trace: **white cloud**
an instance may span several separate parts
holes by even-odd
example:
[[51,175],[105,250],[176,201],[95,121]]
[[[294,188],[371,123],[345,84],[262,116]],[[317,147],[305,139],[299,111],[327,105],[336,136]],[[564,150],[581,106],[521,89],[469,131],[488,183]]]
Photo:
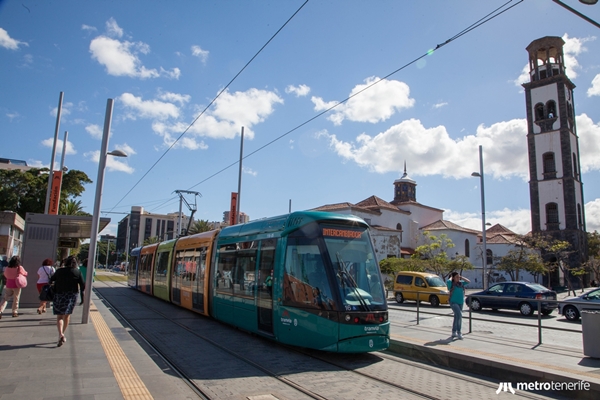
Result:
[[[484,155],[484,173],[498,179],[513,177],[519,177],[525,180],[529,179],[529,173],[526,137],[527,133],[526,119],[517,119],[496,123],[488,127],[482,125],[478,126],[475,135],[469,135],[454,139],[450,137],[444,126],[425,128],[419,120],[411,119],[402,122],[374,136],[362,133],[352,142],[343,141],[325,131],[319,136],[328,138],[330,147],[340,156],[378,173],[402,172],[404,159],[411,166],[411,175],[441,175],[445,177],[466,178],[479,169],[478,146],[482,144]],[[582,173],[600,169],[600,125],[594,123],[585,113],[576,118],[580,142],[580,160]]]
[[479,170],[478,146],[482,144],[484,151],[485,173],[498,177],[519,176],[526,180],[528,171],[528,163],[526,149],[526,120],[515,120],[497,123],[489,127],[479,126],[476,134],[453,140],[443,126],[425,128],[418,119],[410,119],[391,127],[386,131],[372,137],[364,133],[358,136],[354,142],[344,142],[326,132],[320,133],[329,139],[330,145],[339,156],[379,173],[394,172],[402,172],[404,159],[410,166],[413,175],[442,175],[446,177],[462,178],[471,176],[472,171]]
[[122,28],[120,28],[116,21],[112,16],[106,23],[106,28],[107,34],[108,34],[113,37],[121,38],[123,36],[123,32]]
[[90,135],[91,136],[96,139],[102,139],[103,133],[103,128],[96,124],[92,124],[87,126],[86,125],[85,129]]
[[150,47],[147,43],[140,42],[122,41],[108,37],[111,36],[122,37],[123,33],[122,29],[118,25],[112,17],[106,24],[107,28],[107,36],[101,35],[93,39],[90,44],[89,50],[93,58],[106,68],[107,74],[115,76],[125,76],[143,79],[152,78],[156,78],[160,76],[164,76],[171,79],[178,79],[181,73],[178,68],[174,68],[170,71],[160,67],[160,70],[146,68],[142,63],[138,54],[150,54]]
[[600,74],[597,74],[592,81],[592,86],[588,89],[587,94],[588,97],[595,96],[600,96]]
[[42,161],[38,160],[30,159],[27,162],[28,166],[35,168],[49,168],[49,164],[44,164]]
[[598,156],[600,153],[600,123],[596,124],[584,113],[576,118],[577,132],[579,136],[580,163],[581,167],[581,172],[584,173],[596,170],[600,170],[600,157]]
[[169,102],[176,102],[182,105],[189,102],[191,98],[191,96],[190,95],[186,95],[168,92],[163,92],[165,93],[160,93],[158,96],[159,99],[162,100]]
[[[407,108],[412,108],[416,100],[409,98],[410,90],[407,84],[394,80],[386,80],[384,79],[357,96],[353,97],[345,103],[338,106],[332,110],[328,119],[336,125],[340,125],[345,118],[351,121],[375,123],[386,120],[392,116],[395,112]],[[338,101],[333,101],[325,102],[322,98],[313,96],[311,99],[315,106],[315,111],[324,111],[334,106]],[[356,85],[352,90],[349,97],[354,95],[378,81],[379,77],[370,77],[364,80],[364,84]]]
[[218,139],[232,139],[240,135],[243,126],[245,139],[250,139],[254,138],[253,126],[263,121],[274,112],[274,104],[285,102],[274,92],[252,88],[244,92],[229,93],[226,89],[215,102],[212,109],[207,110],[191,127],[186,123],[179,121],[172,123],[167,123],[157,120],[153,122],[152,129],[163,138],[165,144],[170,146],[181,133],[187,130],[186,134],[177,146],[192,149],[205,149],[209,147],[202,141],[198,141],[194,138],[207,137]]
[[439,102],[441,103],[434,104],[433,107],[435,109],[441,108],[446,106],[449,104],[446,102]]
[[[64,102],[62,103],[61,114],[61,118],[67,116],[71,114],[71,110],[74,105],[72,102]],[[58,106],[51,109],[50,114],[51,116],[56,117],[58,112]]]
[[244,166],[242,168],[242,172],[244,173],[252,176],[255,177],[258,175],[258,172],[248,167]]
[[18,119],[20,116],[21,115],[17,112],[9,112],[5,114],[9,119],[12,123],[13,119]]
[[28,43],[24,42],[11,38],[7,31],[5,29],[1,28],[0,29],[0,47],[3,47],[10,50],[16,50],[18,49],[20,45],[25,46],[29,46]]
[[158,101],[159,100],[142,100],[141,97],[137,97],[130,93],[124,93],[118,98],[129,112],[126,114],[126,118],[135,120],[137,117],[164,120],[168,118],[179,118],[180,112],[177,106],[171,103]]
[[192,55],[197,57],[200,58],[201,62],[205,65],[209,55],[209,51],[203,50],[200,46],[196,45],[192,45],[191,48]]
[[600,198],[599,198],[585,204],[586,222],[586,230],[589,232],[597,231],[600,232]]
[[[77,154],[77,152],[74,147],[72,143],[68,139],[67,141],[66,147],[65,151],[66,155],[72,155]],[[63,140],[58,138],[57,142],[56,147],[57,156],[58,155],[62,154],[63,144]],[[54,138],[50,138],[42,141],[41,144],[46,147],[51,148],[53,147],[54,142]]]
[[84,24],[82,24],[81,29],[85,31],[92,32],[98,31],[97,30],[97,28],[95,27]]
[[[124,172],[130,174],[134,173],[134,169],[125,162],[126,158],[119,157],[107,156],[106,159],[106,169],[109,171],[117,171]],[[100,150],[89,152],[84,153],[84,157],[98,164],[99,160]]]
[[296,97],[303,97],[307,95],[310,91],[311,90],[309,86],[302,84],[298,86],[288,85],[285,90],[286,93],[292,93],[296,95]]

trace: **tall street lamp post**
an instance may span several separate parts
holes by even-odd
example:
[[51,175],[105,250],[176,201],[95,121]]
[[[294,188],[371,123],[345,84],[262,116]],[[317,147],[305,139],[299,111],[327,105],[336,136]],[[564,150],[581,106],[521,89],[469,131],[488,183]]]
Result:
[[480,172],[473,172],[471,176],[480,178],[481,198],[482,229],[482,241],[483,251],[482,255],[483,279],[483,290],[487,289],[488,285],[487,266],[487,258],[486,235],[485,203],[484,179],[483,164],[483,152],[481,144],[479,150]]
[[120,150],[115,150],[107,153],[113,106],[114,100],[108,98],[107,103],[105,118],[103,135],[99,159],[99,163],[94,205],[91,230],[86,279],[86,286],[82,316],[82,324],[87,324],[88,322],[91,303],[91,296],[95,264],[94,261],[96,257],[97,248],[98,232],[100,217],[104,175],[105,171],[107,156],[127,157],[126,153]]

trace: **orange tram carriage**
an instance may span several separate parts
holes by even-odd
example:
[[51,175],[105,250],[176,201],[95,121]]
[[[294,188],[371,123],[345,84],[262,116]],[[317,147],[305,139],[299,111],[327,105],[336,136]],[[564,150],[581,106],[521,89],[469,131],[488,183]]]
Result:
[[384,350],[389,346],[389,326],[387,304],[379,267],[374,256],[368,225],[358,217],[324,212],[306,211],[241,224],[141,247],[132,250],[128,272],[128,284],[133,288],[204,315],[285,344],[333,352],[356,353]]

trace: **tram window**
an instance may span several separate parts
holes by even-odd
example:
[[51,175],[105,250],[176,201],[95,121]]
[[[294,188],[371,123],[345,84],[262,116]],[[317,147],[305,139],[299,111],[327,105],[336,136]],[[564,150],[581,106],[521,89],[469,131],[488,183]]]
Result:
[[155,286],[167,286],[167,274],[168,264],[169,252],[162,252],[158,254],[158,259],[156,264],[155,281],[154,280]]
[[334,309],[334,303],[321,254],[315,240],[299,238],[288,238],[288,246],[286,252],[286,256],[283,287],[284,297],[283,304],[304,308]]
[[242,242],[234,245],[220,246],[216,276],[216,287],[218,291],[230,293],[237,295],[252,295],[256,286],[255,275],[257,248],[258,242]]

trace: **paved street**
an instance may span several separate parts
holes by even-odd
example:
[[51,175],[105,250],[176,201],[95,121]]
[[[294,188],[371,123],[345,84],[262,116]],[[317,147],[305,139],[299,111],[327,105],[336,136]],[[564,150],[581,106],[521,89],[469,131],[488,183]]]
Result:
[[[529,342],[537,345],[538,339],[538,320],[537,313],[529,317],[522,316],[518,311],[508,310],[493,311],[485,310],[481,312],[472,313],[472,331],[479,334],[487,334],[514,340]],[[581,322],[571,322],[567,320],[555,310],[552,314],[541,318],[542,328],[542,343],[549,345],[556,345],[562,347],[570,347],[581,350],[582,346]],[[452,312],[447,304],[436,308],[426,303],[422,303],[420,308],[419,325],[427,327],[446,329],[451,333],[452,317]],[[394,324],[417,324],[416,302],[407,302],[400,304],[389,298],[390,321]],[[469,332],[469,308],[465,306],[463,312],[463,332]],[[559,299],[564,298],[565,294],[560,294]],[[397,329],[393,325],[392,330]]]

